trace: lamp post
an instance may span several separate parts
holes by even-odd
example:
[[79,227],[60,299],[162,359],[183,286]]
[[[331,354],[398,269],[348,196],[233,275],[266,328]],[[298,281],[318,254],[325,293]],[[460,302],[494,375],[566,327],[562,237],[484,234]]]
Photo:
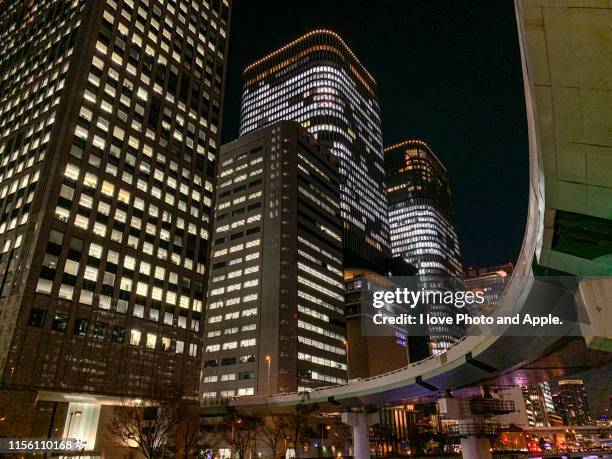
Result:
[[324,424],[322,425],[321,426],[321,434],[320,449],[320,453],[323,457],[324,447],[325,433],[324,433],[327,429],[328,433],[331,429],[331,425],[328,425]]
[[270,355],[266,355],[265,358],[266,363],[267,361],[267,394],[269,397],[271,393],[270,388],[270,379],[271,365],[271,361],[272,359]]
[[71,425],[73,416],[79,417],[83,413],[79,410],[75,410],[75,411],[70,412],[69,419],[69,421],[66,433],[67,438],[69,438]]
[[347,379],[350,379],[349,366],[349,344],[347,340],[343,338],[342,342],[345,347],[346,353],[347,371]]

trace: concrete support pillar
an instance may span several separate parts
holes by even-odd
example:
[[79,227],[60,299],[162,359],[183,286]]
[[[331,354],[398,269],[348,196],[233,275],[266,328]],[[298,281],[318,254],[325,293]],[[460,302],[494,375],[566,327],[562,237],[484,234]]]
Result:
[[490,450],[490,443],[488,438],[474,435],[470,435],[464,438],[461,438],[461,443],[462,459],[492,459],[492,453]]
[[475,416],[471,409],[471,401],[475,402],[479,415],[488,405],[492,409],[497,406],[491,399],[485,398],[474,398],[470,399],[462,398],[449,398],[445,397],[438,400],[438,405],[439,413],[450,419],[455,419],[458,421],[457,432],[461,437],[461,445],[462,457],[465,459],[492,459],[492,455],[490,442],[486,435],[491,431],[492,426],[489,422],[490,416]]
[[379,412],[369,413],[365,411],[342,412],[342,422],[352,427],[353,453],[353,457],[356,459],[370,459],[369,436],[369,426],[379,422]]

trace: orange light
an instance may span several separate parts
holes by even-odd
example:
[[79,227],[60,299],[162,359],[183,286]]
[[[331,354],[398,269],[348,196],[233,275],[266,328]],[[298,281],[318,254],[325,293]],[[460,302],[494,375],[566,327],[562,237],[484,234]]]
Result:
[[351,55],[360,66],[367,76],[375,83],[377,82],[362,64],[338,34],[329,30],[323,29],[317,29],[312,31],[311,31],[269,54],[247,66],[243,71],[243,74],[253,67],[279,54],[287,49],[308,38],[313,35],[320,34],[325,34],[330,35],[339,40],[348,53]]
[[411,144],[418,144],[426,147],[429,148],[429,147],[425,141],[418,139],[408,139],[403,141],[385,148],[384,149],[385,152],[396,148]]

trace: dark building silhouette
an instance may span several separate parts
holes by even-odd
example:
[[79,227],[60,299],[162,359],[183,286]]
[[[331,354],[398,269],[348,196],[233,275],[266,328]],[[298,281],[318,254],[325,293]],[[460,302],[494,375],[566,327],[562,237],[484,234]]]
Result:
[[[12,436],[27,436],[37,398],[42,390],[46,400],[63,400],[65,394],[76,393],[117,397],[198,396],[202,352],[203,304],[207,282],[207,257],[212,226],[212,212],[227,45],[230,3],[195,1],[165,6],[153,1],[15,1],[0,3],[0,311],[1,429],[11,429]],[[76,410],[94,420],[99,413],[95,406]]]
[[333,32],[326,30],[315,30],[289,43],[252,64],[244,70],[240,133],[244,134],[280,120],[296,120],[339,159],[341,207],[344,229],[345,266],[358,266],[380,271],[380,265],[389,255],[389,239],[385,193],[385,177],[379,104],[376,82],[341,38]]

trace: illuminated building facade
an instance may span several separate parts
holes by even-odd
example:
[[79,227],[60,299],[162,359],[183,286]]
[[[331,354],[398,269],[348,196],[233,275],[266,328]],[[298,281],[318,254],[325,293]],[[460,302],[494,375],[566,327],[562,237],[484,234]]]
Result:
[[376,449],[381,454],[396,455],[400,454],[411,455],[410,447],[414,448],[420,443],[417,422],[417,412],[414,405],[383,406],[379,408],[380,423],[375,427],[372,435]]
[[554,401],[556,411],[563,419],[566,425],[587,425],[591,424],[590,411],[583,380],[576,379],[570,380],[562,380],[558,381],[558,394],[555,394]]
[[500,394],[502,399],[513,401],[515,405],[515,411],[510,413],[499,416],[495,419],[505,425],[513,424],[524,429],[530,428],[551,427],[564,425],[562,419],[556,412],[552,393],[548,382],[530,384],[526,386],[503,389]]
[[207,403],[234,396],[267,395],[281,392],[304,391],[316,386],[345,383],[347,379],[342,258],[342,231],[337,160],[296,122],[283,121],[250,133],[222,146],[218,179],[217,203],[205,332],[206,341],[202,372],[202,395]]
[[555,413],[555,409],[549,382],[538,383],[530,384],[522,388],[524,400],[528,409],[529,427],[550,427],[558,424],[558,417]]
[[497,273],[501,276],[504,276],[503,272],[508,276],[510,276],[514,270],[514,264],[511,262],[499,265],[480,268],[468,267],[464,269],[464,278],[471,278],[485,275],[491,273]]
[[[462,276],[462,271],[458,239],[454,228],[450,186],[446,168],[424,141],[417,140],[408,140],[392,146],[385,148],[385,165],[387,173],[387,188],[391,249],[394,257],[402,257],[408,263],[416,267],[423,288],[444,290],[454,288],[452,278]],[[430,327],[432,352],[439,352],[449,347],[461,334],[461,330],[447,325]],[[448,316],[453,314],[454,305],[430,305],[430,314],[438,316]]]
[[39,390],[49,394],[83,393],[120,397],[168,396],[178,394],[193,398],[198,396],[202,351],[203,299],[206,293],[209,241],[227,45],[230,5],[228,1],[161,2],[157,0],[66,1],[62,0],[20,1],[0,2],[0,206],[0,354],[2,427],[15,426],[16,416],[24,430],[13,430],[13,435],[27,431]]
[[345,265],[375,268],[389,255],[387,212],[385,204],[385,177],[380,115],[376,82],[340,37],[329,30],[316,30],[297,39],[247,67],[243,74],[243,90],[241,106],[241,135],[281,120],[292,120],[300,123],[339,159],[341,200],[341,213],[344,223]]
[[482,292],[484,297],[484,304],[473,304],[468,310],[473,317],[482,314],[486,315],[492,313],[508,282],[513,271],[514,266],[511,262],[503,265],[476,269],[472,267],[465,269],[463,282],[467,290],[475,292]]

